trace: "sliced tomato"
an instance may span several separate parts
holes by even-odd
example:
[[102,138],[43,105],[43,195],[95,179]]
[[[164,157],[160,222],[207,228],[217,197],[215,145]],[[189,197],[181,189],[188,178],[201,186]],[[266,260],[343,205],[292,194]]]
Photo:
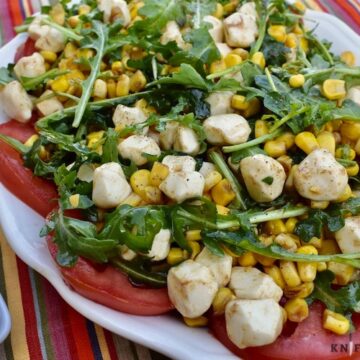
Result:
[[[274,343],[269,345],[244,349],[240,349],[233,344],[227,336],[225,320],[224,316],[218,316],[212,315],[210,321],[210,329],[214,336],[225,346],[235,354],[245,360],[329,360],[352,359],[360,359],[360,316],[356,315],[354,320],[354,324],[357,328],[356,332],[351,335],[339,336],[322,328],[322,316],[324,308],[320,303],[314,303],[310,308],[310,313],[308,318],[304,321],[298,324],[296,328],[289,334],[283,333]],[[350,338],[353,344],[350,347]]]
[[[55,185],[51,182],[33,175],[32,171],[23,166],[23,161],[19,153],[6,144],[0,141],[0,181],[8,190],[25,203],[44,217],[56,207],[57,191]],[[13,120],[0,125],[0,133],[13,137],[23,142],[36,132],[31,124],[22,124]]]
[[35,45],[35,41],[30,38],[28,38],[17,50],[16,54],[15,55],[15,60],[14,58],[15,63],[20,59],[25,56],[29,56],[33,54],[36,50]]
[[[172,310],[173,306],[170,301],[167,293],[167,289],[151,289],[134,287],[129,281],[128,277],[113,267],[108,265],[100,267],[83,258],[79,258],[75,266],[69,268],[59,266],[62,275],[65,281],[77,292],[85,297],[101,304],[122,312],[137,315],[158,315],[166,313]],[[47,240],[50,253],[54,259],[58,249],[49,236]]]

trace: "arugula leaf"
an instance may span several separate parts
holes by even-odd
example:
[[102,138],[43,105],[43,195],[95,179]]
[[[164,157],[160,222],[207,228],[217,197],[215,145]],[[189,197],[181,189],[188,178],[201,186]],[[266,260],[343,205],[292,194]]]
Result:
[[204,16],[213,14],[216,8],[216,0],[187,0],[185,4],[186,4],[187,13],[193,14],[192,15],[192,21],[195,29],[199,28],[203,21]]
[[262,51],[266,60],[266,64],[274,66],[280,66],[287,61],[286,56],[291,50],[287,47],[286,47],[284,43],[276,41],[271,37],[268,35],[266,35],[264,41],[262,45]]
[[25,90],[29,91],[35,89],[39,86],[45,83],[49,80],[53,79],[61,75],[67,74],[70,71],[66,70],[62,70],[55,68],[57,69],[52,69],[39,76],[35,77],[27,78],[29,77],[21,77],[21,79],[20,80]]
[[343,105],[339,108],[334,109],[331,114],[332,115],[332,119],[336,120],[339,119],[351,121],[360,121],[360,106],[351,100],[350,99],[346,99],[342,104]]
[[110,162],[117,162],[118,160],[118,149],[117,151],[118,139],[119,135],[118,134],[114,129],[110,128],[109,127],[106,133],[106,139],[103,145],[102,163],[104,164]]
[[273,183],[274,179],[273,177],[269,176],[268,176],[264,178],[263,177],[262,182],[263,182],[268,185],[271,185]]
[[11,82],[12,81],[16,80],[15,77],[13,77],[8,68],[2,67],[0,67],[0,83],[1,85],[5,85]]
[[261,154],[265,155],[265,151],[260,148],[261,147],[253,146],[254,147],[249,147],[242,150],[237,151],[231,154],[231,161],[233,164],[237,164],[238,163],[243,159],[247,157],[254,156],[254,155]]

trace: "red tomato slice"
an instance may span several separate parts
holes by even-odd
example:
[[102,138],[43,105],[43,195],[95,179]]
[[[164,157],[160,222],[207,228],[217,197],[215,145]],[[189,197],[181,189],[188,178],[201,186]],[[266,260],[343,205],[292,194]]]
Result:
[[[57,206],[57,191],[55,185],[51,182],[38,177],[34,176],[31,170],[24,167],[22,159],[19,153],[6,144],[0,141],[0,182],[17,197],[44,217]],[[22,124],[13,120],[0,125],[0,133],[13,137],[23,142],[36,132],[31,124]]]
[[[140,288],[132,286],[128,279],[128,277],[113,267],[109,266],[100,267],[83,258],[79,258],[75,266],[70,268],[63,267],[59,267],[64,280],[77,292],[85,297],[101,304],[122,312],[137,315],[158,315],[166,313],[170,311],[174,308],[169,299],[167,289],[152,289]],[[47,240],[50,253],[54,259],[57,251],[56,243],[54,244],[49,236]]]
[[20,59],[25,56],[29,56],[33,54],[36,50],[35,45],[35,41],[30,38],[28,38],[17,50],[14,61],[15,61],[15,63]]
[[240,349],[231,342],[227,335],[225,321],[225,317],[212,315],[209,324],[212,333],[218,340],[232,352],[245,360],[329,360],[352,359],[360,359],[360,316],[356,314],[354,321],[357,331],[350,336],[353,343],[351,355],[350,354],[349,335],[339,336],[322,328],[322,316],[324,307],[319,303],[314,303],[310,308],[310,313],[308,318],[304,321],[298,324],[294,332],[287,336],[283,333],[275,343],[269,345],[244,349]]

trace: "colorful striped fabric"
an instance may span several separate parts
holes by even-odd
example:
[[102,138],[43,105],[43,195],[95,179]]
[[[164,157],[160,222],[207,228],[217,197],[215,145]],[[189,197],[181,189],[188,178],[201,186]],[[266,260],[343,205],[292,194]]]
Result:
[[[47,280],[23,263],[13,252],[0,231],[0,290],[8,304],[12,317],[12,329],[11,334],[4,343],[0,345],[0,360],[7,360],[71,360],[98,360],[103,359],[118,360],[137,360],[166,359],[165,357],[141,346],[133,343],[104,329],[83,317],[64,302]],[[13,26],[21,24],[25,17],[39,10],[40,6],[49,4],[47,0],[0,0],[0,44],[7,42],[14,36]],[[337,15],[356,31],[360,34],[360,0],[303,0],[307,7],[315,10],[324,11]]]

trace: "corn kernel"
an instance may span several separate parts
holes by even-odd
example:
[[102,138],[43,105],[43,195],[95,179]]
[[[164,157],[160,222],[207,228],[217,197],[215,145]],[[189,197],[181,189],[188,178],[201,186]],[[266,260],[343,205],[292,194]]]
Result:
[[151,170],[150,177],[150,184],[154,186],[158,186],[165,180],[169,173],[169,170],[167,166],[161,163],[157,162],[155,162]]
[[220,215],[228,215],[230,211],[230,209],[221,205],[217,204],[216,205],[217,213]]
[[264,267],[264,269],[265,273],[272,277],[272,278],[277,285],[282,289],[284,289],[286,284],[285,283],[284,279],[280,270],[278,266],[274,265],[269,267]]
[[306,243],[302,245],[311,245],[315,247],[316,249],[320,249],[322,247],[323,239],[318,237],[313,237]]
[[354,148],[357,155],[360,155],[360,137],[356,143],[355,148]]
[[[298,271],[300,278],[303,282],[311,282],[315,279],[317,271],[317,264],[314,262],[298,262],[297,265]],[[315,255],[319,254],[317,250],[314,246],[308,245],[299,248],[296,252],[300,254]]]
[[127,75],[124,74],[119,76],[118,81],[116,87],[116,96],[119,97],[126,96],[129,94],[130,90],[130,79],[128,75]]
[[265,135],[269,133],[269,131],[268,126],[266,121],[262,120],[256,120],[255,125],[255,138],[257,138]]
[[215,203],[224,206],[228,205],[235,197],[235,193],[232,189],[231,185],[227,179],[223,179],[214,186],[211,190],[211,195]]
[[317,271],[320,272],[327,270],[327,266],[326,262],[318,262],[317,265]]
[[293,31],[296,35],[301,35],[303,34],[303,30],[302,29],[299,25],[298,23],[294,26]]
[[25,142],[24,145],[30,148],[31,147],[32,147],[35,142],[39,139],[39,136],[36,134],[31,135]]
[[266,65],[266,61],[264,56],[262,52],[257,52],[252,55],[251,60],[254,64],[258,65],[261,69],[264,69]]
[[231,51],[231,53],[233,53],[239,55],[242,59],[243,60],[247,60],[249,57],[249,53],[246,49],[240,48],[236,48]]
[[258,98],[254,98],[249,101],[249,106],[244,110],[242,110],[241,115],[247,119],[255,115],[260,111],[261,107],[261,103],[259,99]]
[[301,280],[299,276],[298,272],[294,263],[290,261],[280,261],[280,269],[284,279],[287,285],[291,287],[295,287],[300,285],[301,284]]
[[341,146],[337,148],[335,153],[335,157],[338,158],[349,160],[354,160],[356,156],[356,152],[348,146],[346,144],[345,146]]
[[286,27],[282,25],[271,25],[270,27],[269,25],[268,31],[267,31],[269,35],[277,41],[280,42],[285,42],[287,36],[286,31]]
[[311,208],[316,209],[323,209],[321,210],[325,209],[329,206],[330,202],[328,201],[319,201],[311,200],[310,204]]
[[282,233],[286,233],[286,227],[284,223],[281,219],[276,219],[278,220],[271,220],[266,222],[264,228],[265,232],[268,234],[273,235],[277,235]]
[[80,199],[80,195],[78,194],[74,194],[69,197],[69,202],[73,208],[77,208],[79,204]]
[[242,62],[242,58],[238,55],[233,53],[228,53],[224,58],[225,63],[227,68],[229,68],[237,65],[241,63]]
[[175,265],[183,261],[184,259],[185,261],[187,257],[183,250],[179,248],[171,248],[167,257],[167,263],[170,265]]
[[71,28],[73,28],[77,27],[80,22],[79,16],[77,15],[69,17],[68,21],[68,25],[69,24]]
[[40,51],[41,56],[45,59],[44,60],[52,64],[53,63],[55,62],[57,58],[57,54],[55,52],[49,51]]
[[138,10],[142,7],[144,6],[144,2],[140,1],[142,2],[139,2],[135,4],[134,5],[131,9],[130,11],[131,19],[134,20],[138,15]]
[[292,218],[288,218],[285,224],[286,230],[286,232],[291,233],[293,233],[295,229],[295,227],[298,221],[296,218],[290,217]]
[[186,325],[190,327],[205,327],[208,323],[208,319],[204,316],[198,316],[200,317],[192,318],[183,317],[183,319]]
[[296,145],[307,154],[309,154],[314,150],[319,148],[319,145],[316,138],[314,134],[310,132],[305,131],[296,135],[295,140]]
[[282,156],[286,154],[286,143],[282,141],[270,140],[266,142],[264,146],[264,149],[268,156],[275,158]]
[[269,257],[258,254],[256,254],[254,255],[257,261],[262,265],[267,267],[271,266],[275,263],[276,259]]
[[354,273],[354,267],[350,266],[350,265],[333,262],[328,262],[328,270],[332,271],[335,275],[334,284],[341,285],[347,285],[351,280]]
[[89,5],[85,4],[81,4],[78,9],[78,13],[80,16],[83,15],[87,14],[91,11],[91,7]]
[[212,63],[211,63],[209,71],[210,71],[210,74],[214,74],[215,73],[220,72],[226,69],[226,64],[224,60],[219,60]]
[[51,89],[55,92],[66,92],[69,88],[70,85],[69,82],[65,76],[60,76],[51,83]]
[[351,198],[352,196],[352,192],[351,188],[348,183],[343,194],[338,198],[337,198],[335,202],[343,202]]
[[294,235],[282,233],[275,237],[274,242],[285,249],[289,251],[296,251],[300,243],[298,237]]
[[346,173],[347,171],[348,176],[356,176],[359,172],[359,167],[358,163],[357,163],[352,166],[346,168]]
[[285,133],[276,138],[276,141],[280,142],[284,142],[286,147],[286,149],[290,149],[295,143],[295,137],[293,133],[289,132],[285,132]]
[[344,122],[341,126],[340,131],[342,136],[344,136],[351,140],[356,141],[360,138],[360,123],[354,122]]
[[298,298],[295,298],[288,300],[284,307],[287,313],[288,318],[290,321],[297,322],[301,322],[307,318],[309,314],[309,310],[308,305],[304,299]]
[[130,91],[133,92],[138,92],[140,91],[146,86],[147,82],[146,78],[141,70],[137,70],[134,75],[130,78]]
[[112,98],[116,97],[116,84],[114,80],[113,79],[109,79],[107,82],[107,93],[109,98]]
[[237,110],[247,110],[250,104],[247,100],[246,102],[246,97],[241,95],[233,95],[232,99],[231,100],[231,107]]
[[242,266],[246,267],[251,266],[255,266],[257,262],[257,261],[253,253],[248,251],[243,254],[239,256],[238,261],[239,265]]
[[306,11],[306,6],[300,1],[295,1],[293,5],[298,11],[302,12],[302,13]]
[[309,43],[307,39],[303,36],[301,36],[299,40],[300,42],[300,46],[302,50],[306,53],[308,53],[309,49]]
[[40,147],[39,153],[39,157],[44,161],[48,161],[50,158],[50,154],[46,148],[42,145]]
[[297,37],[295,33],[289,33],[286,38],[285,45],[290,48],[296,48],[298,43],[298,41]]
[[350,66],[354,66],[356,62],[356,58],[353,52],[349,51],[344,51],[346,52],[341,53],[340,57],[343,62],[347,65]]
[[116,74],[120,74],[123,73],[124,69],[123,63],[120,61],[117,61],[113,62],[111,66],[111,70]]
[[130,184],[134,192],[140,196],[144,199],[146,198],[146,187],[150,185],[150,171],[145,169],[141,169],[133,173],[130,178]]
[[145,197],[144,199],[147,203],[152,204],[161,204],[162,202],[162,193],[158,187],[152,186],[146,186],[144,192],[145,190]]
[[206,176],[205,181],[204,191],[206,192],[209,191],[215,186],[222,180],[222,175],[217,171],[212,171]]
[[234,293],[228,288],[222,287],[220,288],[219,288],[213,300],[212,305],[214,313],[218,315],[222,314],[226,311],[225,310],[227,303],[236,298],[235,297]]
[[299,88],[303,86],[305,82],[305,78],[304,75],[300,74],[296,74],[298,75],[292,75],[289,79],[289,85],[293,88]]
[[273,235],[270,236],[260,235],[259,238],[260,241],[263,245],[268,246],[272,244],[273,244],[275,236]]
[[214,14],[213,12],[213,16],[219,19],[221,19],[223,17],[224,13],[224,9],[222,4],[220,3],[216,3],[216,8]]
[[189,241],[188,244],[191,250],[191,259],[195,259],[198,254],[199,254],[201,250],[201,246],[200,246],[199,242],[195,241]]
[[342,314],[336,313],[327,309],[325,309],[323,315],[323,328],[329,330],[338,335],[343,335],[349,332],[350,328],[350,321],[344,316]]
[[336,143],[334,135],[330,132],[326,131],[323,131],[319,133],[317,137],[317,141],[320,147],[320,148],[328,150],[332,155],[336,155],[335,154]]
[[55,23],[60,25],[63,26],[65,22],[65,11],[63,6],[59,3],[58,3],[54,5],[53,5],[49,13],[49,15]]
[[323,255],[330,255],[340,253],[340,250],[336,241],[332,239],[328,239],[330,240],[323,240],[322,245],[322,246],[319,251],[320,254]]
[[289,287],[287,286],[284,290],[284,295],[288,298],[306,298],[313,292],[314,288],[314,283],[312,282],[307,282],[299,285],[295,287]]
[[201,240],[201,230],[189,230],[185,232],[185,237],[187,241],[196,241]]
[[142,201],[142,198],[137,194],[133,192],[126,198],[126,199],[122,201],[121,205],[129,205],[134,207],[139,206],[139,205]]
[[105,99],[107,95],[107,85],[105,81],[101,79],[96,79],[94,85],[92,96],[95,98],[100,99]]
[[327,99],[332,100],[339,100],[345,97],[346,95],[345,81],[344,80],[334,79],[328,79],[326,80],[325,80],[322,86],[322,90],[323,94]]

